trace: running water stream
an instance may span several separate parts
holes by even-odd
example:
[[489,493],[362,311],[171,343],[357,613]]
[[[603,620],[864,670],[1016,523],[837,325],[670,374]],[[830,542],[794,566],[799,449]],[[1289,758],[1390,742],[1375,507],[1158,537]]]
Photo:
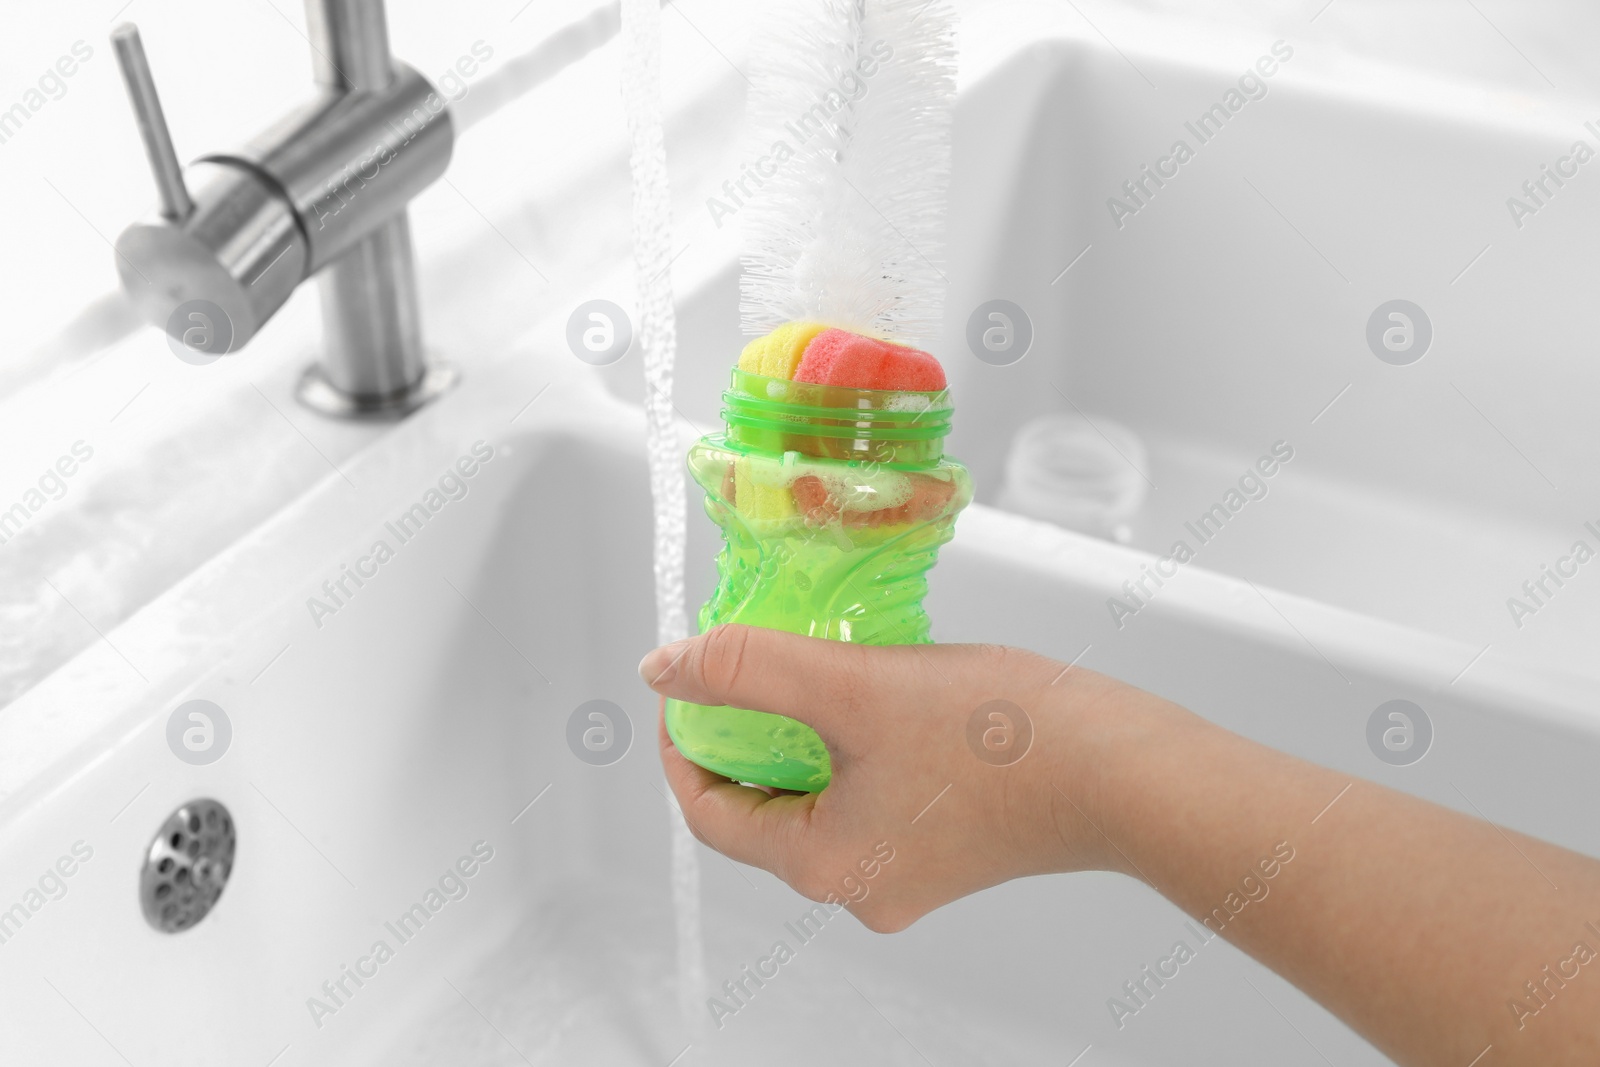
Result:
[[[658,641],[663,644],[688,636],[684,575],[686,524],[686,473],[672,398],[676,329],[670,266],[671,217],[663,135],[660,81],[660,0],[621,0],[623,47],[622,87],[631,143],[632,215],[638,322],[646,383],[644,406],[654,522],[654,562]],[[677,937],[678,995],[685,1024],[694,1033],[700,1020],[697,999],[706,986],[701,925],[698,859],[694,839],[676,807],[671,812],[672,887]]]

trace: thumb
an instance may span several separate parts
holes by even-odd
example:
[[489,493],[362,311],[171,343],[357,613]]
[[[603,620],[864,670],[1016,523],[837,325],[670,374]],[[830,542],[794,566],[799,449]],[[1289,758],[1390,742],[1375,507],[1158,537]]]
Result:
[[824,740],[846,740],[876,720],[884,725],[883,717],[872,714],[923,696],[930,687],[928,666],[917,655],[924,650],[913,646],[868,647],[763,628],[730,624],[715,627],[704,634],[657,648],[645,656],[638,669],[645,682],[660,694],[695,704],[731,706],[786,715],[814,728]]

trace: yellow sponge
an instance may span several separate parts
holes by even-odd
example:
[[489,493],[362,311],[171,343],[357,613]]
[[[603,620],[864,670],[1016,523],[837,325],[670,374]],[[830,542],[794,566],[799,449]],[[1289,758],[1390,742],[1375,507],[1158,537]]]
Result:
[[738,512],[747,519],[758,520],[782,520],[797,514],[791,490],[788,485],[782,483],[772,484],[770,478],[752,477],[751,462],[743,458],[734,460],[735,506]]
[[826,328],[823,324],[807,322],[788,322],[766,335],[750,341],[741,352],[738,363],[740,371],[777,379],[792,380],[796,369],[807,347],[814,338]]

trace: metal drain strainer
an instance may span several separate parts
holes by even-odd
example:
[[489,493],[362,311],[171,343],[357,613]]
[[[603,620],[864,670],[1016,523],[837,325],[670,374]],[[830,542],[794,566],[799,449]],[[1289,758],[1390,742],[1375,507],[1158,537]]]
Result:
[[237,841],[234,823],[228,810],[220,803],[207,797],[185,803],[166,818],[147,850],[140,877],[141,905],[146,922],[161,932],[172,933],[188,929],[204,918],[218,901],[231,873]]

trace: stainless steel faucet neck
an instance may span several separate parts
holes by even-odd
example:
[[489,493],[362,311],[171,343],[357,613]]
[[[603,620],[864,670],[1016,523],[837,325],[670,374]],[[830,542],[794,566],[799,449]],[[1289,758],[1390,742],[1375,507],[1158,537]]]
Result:
[[382,91],[393,81],[393,70],[383,0],[307,0],[305,5],[313,58],[314,77],[318,85],[341,91]]

